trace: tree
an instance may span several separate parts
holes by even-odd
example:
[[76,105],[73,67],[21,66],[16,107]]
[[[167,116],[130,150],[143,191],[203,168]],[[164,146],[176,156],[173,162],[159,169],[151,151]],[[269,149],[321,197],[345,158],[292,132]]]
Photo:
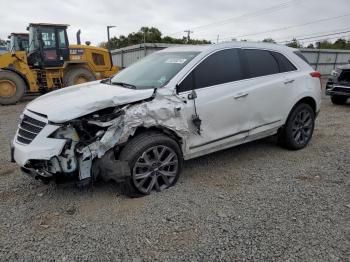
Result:
[[[122,35],[118,37],[112,37],[110,40],[110,45],[111,49],[115,49],[124,47],[137,44],[146,43],[162,43],[183,44],[210,44],[211,42],[206,40],[202,40],[192,39],[187,43],[187,38],[183,37],[184,38],[175,38],[168,36],[162,37],[160,30],[154,27],[141,27],[139,31],[131,33],[127,36]],[[102,42],[98,46],[106,48],[107,44],[106,42]]]
[[276,43],[276,41],[274,39],[270,38],[265,38],[267,39],[263,39],[262,42],[272,43]]
[[313,44],[311,42],[307,47],[307,48],[312,49],[314,49],[315,48]]
[[287,43],[286,45],[293,48],[300,48],[304,47],[302,45],[297,39],[293,38],[291,42]]

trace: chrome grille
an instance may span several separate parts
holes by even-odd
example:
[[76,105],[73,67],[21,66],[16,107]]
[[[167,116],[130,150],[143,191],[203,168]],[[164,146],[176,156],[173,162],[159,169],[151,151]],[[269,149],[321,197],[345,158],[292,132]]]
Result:
[[26,115],[25,114],[19,126],[18,132],[17,135],[17,141],[24,144],[29,144],[37,135],[41,130],[45,127],[46,123],[35,119],[30,117]]

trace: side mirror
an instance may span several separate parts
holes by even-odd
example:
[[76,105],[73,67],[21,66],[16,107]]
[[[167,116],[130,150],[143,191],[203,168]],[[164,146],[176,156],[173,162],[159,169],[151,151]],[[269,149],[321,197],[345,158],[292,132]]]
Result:
[[189,94],[188,93],[188,98],[189,100],[193,100],[197,98],[197,95],[195,90],[191,90],[193,91]]

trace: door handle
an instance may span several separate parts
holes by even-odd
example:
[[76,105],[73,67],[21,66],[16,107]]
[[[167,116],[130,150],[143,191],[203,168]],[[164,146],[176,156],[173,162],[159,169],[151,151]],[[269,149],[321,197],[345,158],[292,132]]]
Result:
[[234,94],[234,99],[237,99],[242,98],[248,96],[248,93],[239,93],[235,95]]
[[296,80],[292,79],[286,79],[284,82],[284,84],[289,84],[294,82]]

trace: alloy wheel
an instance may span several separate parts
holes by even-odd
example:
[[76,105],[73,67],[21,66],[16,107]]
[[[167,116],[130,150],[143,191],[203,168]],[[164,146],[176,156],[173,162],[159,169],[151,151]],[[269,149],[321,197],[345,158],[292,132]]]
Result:
[[162,145],[158,145],[145,150],[137,160],[133,168],[132,172],[132,176],[135,187],[141,192],[145,194],[149,194],[154,191],[159,192],[173,185],[177,175],[179,167],[178,157],[174,150],[169,147]]
[[296,143],[300,145],[303,145],[307,143],[312,135],[313,121],[311,114],[308,110],[300,110],[296,115],[293,122],[292,131],[293,138]]

